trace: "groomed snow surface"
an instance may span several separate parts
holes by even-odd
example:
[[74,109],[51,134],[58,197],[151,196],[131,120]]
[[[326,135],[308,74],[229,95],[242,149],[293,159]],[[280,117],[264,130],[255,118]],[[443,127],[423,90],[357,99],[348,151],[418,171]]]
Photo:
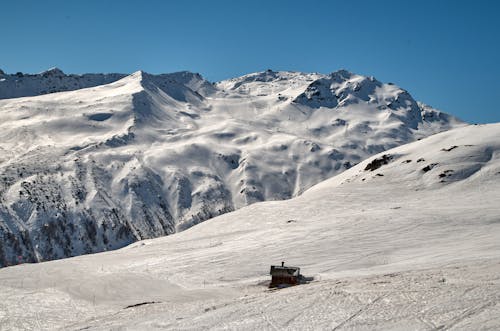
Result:
[[[436,330],[498,330],[500,326],[500,160],[500,123],[454,129],[378,154],[337,176],[315,186],[300,196],[291,200],[258,203],[204,222],[185,231],[161,238],[141,241],[116,251],[35,264],[26,264],[0,269],[0,329],[127,330],[169,329],[174,330],[277,330],[281,329],[300,330]],[[315,279],[308,284],[272,291],[267,288],[269,265],[282,262],[301,267],[302,274]]]

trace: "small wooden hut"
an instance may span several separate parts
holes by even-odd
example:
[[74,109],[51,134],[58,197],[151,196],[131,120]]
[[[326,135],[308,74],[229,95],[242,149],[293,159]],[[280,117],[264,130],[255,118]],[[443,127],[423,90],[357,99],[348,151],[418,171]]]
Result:
[[301,277],[300,272],[300,267],[295,267],[285,266],[283,261],[281,266],[276,266],[272,265],[270,270],[270,274],[272,278],[269,286],[270,288],[279,287],[284,287],[289,286],[298,285]]

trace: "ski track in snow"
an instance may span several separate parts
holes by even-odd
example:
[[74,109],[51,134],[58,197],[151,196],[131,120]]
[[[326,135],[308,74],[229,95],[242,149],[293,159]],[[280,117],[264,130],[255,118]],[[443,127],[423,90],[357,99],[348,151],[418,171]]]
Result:
[[[120,328],[133,330],[150,329],[194,330],[207,329],[213,330],[228,329],[248,330],[263,329],[316,330],[320,329],[343,330],[403,329],[434,330],[473,329],[480,328],[493,330],[498,327],[500,307],[500,283],[498,277],[499,261],[486,260],[473,262],[466,265],[451,265],[436,269],[418,270],[377,275],[365,277],[348,277],[335,280],[315,281],[309,284],[272,292],[260,286],[248,286],[239,293],[218,299],[201,297],[193,302],[161,302],[130,308],[118,307],[113,310],[98,302],[94,308],[91,301],[72,306],[66,301],[49,299],[62,294],[53,291],[33,293],[21,298],[11,297],[8,310],[2,309],[8,317],[2,316],[1,325],[4,330],[25,329],[105,330]],[[23,307],[18,307],[14,302],[19,302]]]
[[[260,202],[211,219],[173,235],[139,241],[118,250],[35,264],[27,263],[0,269],[0,330],[140,330],[159,329],[182,330],[352,330],[498,330],[500,323],[500,209],[498,202],[500,187],[500,123],[457,128],[374,155],[345,171],[312,187],[291,200]],[[215,87],[227,95],[221,103],[261,94],[267,80],[273,81],[278,73],[266,72],[220,83]],[[98,206],[112,201],[112,196],[99,186],[106,186],[106,173],[80,160],[73,176],[81,176],[89,189],[82,201],[92,201]],[[310,283],[280,290],[268,290],[269,265],[281,262],[300,267],[305,276],[315,278]],[[298,102],[309,102],[309,108],[321,112],[320,100],[331,104],[352,102],[343,84],[334,90],[345,99],[330,96],[323,79],[309,86],[301,97],[292,91]],[[162,157],[153,164],[164,162],[160,144],[149,154],[137,155],[126,167],[115,170],[109,184],[117,186],[125,177],[133,186],[147,169],[142,169],[129,178],[130,173],[149,158]],[[117,93],[126,105],[131,89],[142,94],[143,88],[137,79],[138,75],[95,89]],[[198,126],[199,130],[227,138],[229,131],[212,129],[223,116],[214,112],[208,126]],[[370,97],[360,76],[348,80],[361,99]],[[46,96],[17,99],[5,103],[64,98],[82,90]],[[18,186],[9,187],[2,199],[9,201],[17,200]],[[181,105],[161,92],[150,96],[177,106]],[[213,176],[202,177],[194,191],[201,192]],[[176,85],[184,93],[174,94],[179,98],[200,98]],[[347,73],[342,71],[327,79],[334,85]],[[206,155],[195,149],[187,154],[205,160]],[[301,106],[292,105],[294,115],[301,116]],[[271,141],[278,135],[271,129],[266,137]],[[265,120],[252,125],[269,129]],[[404,93],[400,99],[391,101],[396,104],[409,99]],[[261,108],[256,100],[251,100],[249,107]],[[156,117],[166,115],[149,107]],[[124,201],[133,207],[135,202],[125,196]],[[52,155],[46,147],[36,152]],[[138,184],[136,194],[146,194]],[[313,75],[301,79],[316,81]],[[368,130],[368,126],[361,125],[358,130]],[[393,92],[392,86],[382,94]],[[225,92],[237,88],[239,93]],[[426,116],[439,116],[429,111]],[[118,93],[122,87],[129,92]],[[87,173],[80,169],[93,168]]]
[[[429,330],[498,329],[500,312],[500,230],[498,198],[500,165],[498,135],[500,125],[485,125],[453,130],[388,151],[384,155],[400,155],[372,172],[365,168],[383,155],[376,155],[338,176],[317,185],[299,197],[288,201],[259,203],[205,222],[178,234],[139,242],[116,251],[37,264],[25,264],[0,270],[1,326],[6,329],[26,329],[105,330],[119,328],[134,330],[153,329],[194,330],[205,329],[272,330],[276,329],[305,330],[332,329],[340,330],[407,329]],[[315,277],[311,283],[281,290],[269,290],[265,287],[269,265],[283,260],[288,264],[300,266],[304,275]],[[451,166],[464,177],[450,177],[450,182],[444,183],[439,175]],[[427,163],[439,163],[434,169],[424,173],[422,162],[414,162],[424,155]],[[472,174],[459,169],[469,168],[471,158],[482,167]],[[452,143],[460,146],[450,151],[445,151]],[[490,154],[483,158],[477,151],[486,151]],[[383,173],[382,178],[373,172]]]

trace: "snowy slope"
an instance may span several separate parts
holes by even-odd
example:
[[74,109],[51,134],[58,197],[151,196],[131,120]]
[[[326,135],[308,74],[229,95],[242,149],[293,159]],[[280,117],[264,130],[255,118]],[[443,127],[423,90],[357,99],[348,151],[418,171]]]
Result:
[[[388,330],[480,329],[493,330],[500,328],[500,263],[500,207],[498,200],[500,189],[500,124],[461,127],[378,154],[337,176],[315,186],[299,197],[290,200],[258,203],[215,218],[171,236],[139,242],[116,251],[37,264],[25,264],[0,270],[0,324],[6,329],[22,328],[80,330],[132,329],[206,330],[237,329],[241,330],[272,329],[310,330],[325,329]],[[300,266],[304,275],[315,278],[311,283],[278,291],[267,291],[269,265],[284,261],[291,265]]]
[[318,182],[340,173],[374,154],[450,128],[465,125],[453,117],[418,103],[405,91],[396,86],[342,70],[329,75],[266,71],[212,84],[196,74],[185,72],[161,75],[138,72],[110,84],[40,96],[0,100],[0,239],[0,266],[24,262],[41,261],[119,248],[138,240],[171,234],[213,217],[255,202],[287,199],[298,195]]

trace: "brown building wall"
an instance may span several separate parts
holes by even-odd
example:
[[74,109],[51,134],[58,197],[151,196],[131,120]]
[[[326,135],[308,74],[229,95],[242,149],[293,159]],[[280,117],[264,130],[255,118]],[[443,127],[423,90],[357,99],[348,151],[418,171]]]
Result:
[[298,284],[297,279],[297,277],[291,276],[286,277],[284,276],[272,276],[272,278],[271,282],[269,286],[271,287],[275,287],[280,285],[283,284],[296,285]]

